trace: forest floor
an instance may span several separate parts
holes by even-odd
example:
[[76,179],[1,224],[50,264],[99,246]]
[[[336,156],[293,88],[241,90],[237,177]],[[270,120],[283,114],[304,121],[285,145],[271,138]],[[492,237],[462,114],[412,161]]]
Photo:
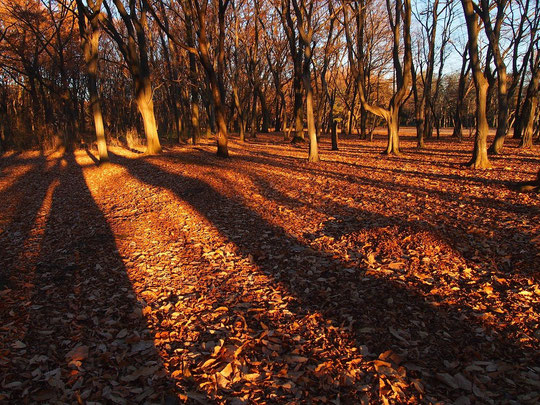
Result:
[[515,140],[507,140],[504,155],[492,158],[493,170],[476,171],[462,166],[471,156],[472,138],[460,143],[447,137],[427,142],[425,150],[416,150],[413,136],[403,136],[401,157],[380,156],[386,140],[380,135],[372,142],[342,139],[339,152],[330,151],[329,139],[321,140],[321,163],[307,163],[307,145],[293,145],[270,133],[244,143],[230,141],[231,159],[217,159],[213,142],[204,139],[199,145],[170,146],[159,156],[148,156],[117,147],[111,149],[111,163],[97,168],[90,153],[80,150],[73,154],[7,153],[0,160],[0,403],[117,403],[182,403],[221,404],[304,403],[357,404],[380,403],[531,404],[540,402],[540,195],[514,192],[510,183],[534,179],[540,166],[540,148],[518,150]]

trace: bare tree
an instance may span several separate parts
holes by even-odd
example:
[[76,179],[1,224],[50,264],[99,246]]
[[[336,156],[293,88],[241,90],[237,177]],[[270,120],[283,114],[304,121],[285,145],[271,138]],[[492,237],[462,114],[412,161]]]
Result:
[[[142,7],[137,7],[136,0],[129,0],[127,10],[121,0],[104,0],[103,5],[107,12],[107,18],[102,19],[103,25],[117,45],[125,61],[133,79],[135,91],[135,99],[142,119],[147,142],[147,153],[153,154],[161,152],[161,147],[157,131],[157,127],[154,110],[152,85],[149,66],[147,40],[145,29],[147,9],[144,3]],[[110,1],[114,4],[126,33],[124,34],[116,25],[115,13],[111,10]]]
[[476,132],[473,156],[469,164],[472,168],[490,168],[491,166],[488,158],[487,149],[487,137],[489,129],[486,112],[487,112],[487,95],[489,84],[482,68],[479,52],[478,39],[480,28],[480,23],[479,18],[475,12],[472,0],[461,0],[465,16],[468,35],[468,45],[470,60],[476,92]]
[[303,101],[302,86],[305,92],[306,109],[309,143],[309,153],[308,160],[314,162],[319,161],[313,104],[313,90],[311,82],[311,67],[313,55],[313,36],[314,32],[313,21],[316,1],[312,0],[281,0],[277,10],[281,16],[283,27],[286,33],[293,62],[294,72],[293,85],[295,94],[294,99],[295,127],[295,136],[292,141],[300,141],[304,139],[303,130]]
[[538,49],[536,49],[536,55],[532,61],[531,59],[531,68],[532,76],[528,86],[523,109],[523,113],[521,117],[522,123],[520,128],[522,132],[520,146],[522,148],[528,148],[532,147],[533,134],[538,104],[538,93],[540,90],[540,53]]
[[81,0],[76,0],[79,29],[81,41],[81,46],[87,70],[88,89],[90,98],[90,107],[93,119],[97,142],[99,159],[102,163],[108,161],[108,154],[103,121],[101,106],[97,85],[98,64],[99,56],[98,52],[100,33],[99,21],[101,9],[102,0],[87,0],[87,5]]
[[[368,103],[363,87],[358,85],[358,91],[362,105],[367,111],[386,120],[388,135],[388,143],[384,153],[399,155],[399,112],[408,94],[412,79],[411,19],[411,0],[396,0],[394,6],[387,0],[386,5],[393,41],[392,52],[396,85],[396,89],[390,100],[387,109]],[[359,80],[364,80],[365,74],[365,68],[361,58],[354,58],[355,53],[349,26],[349,5],[344,4],[343,10],[344,16],[344,24],[350,58],[357,61],[358,76]],[[365,22],[365,15],[361,9],[358,27],[361,31]],[[403,62],[400,57],[401,36],[403,32]]]

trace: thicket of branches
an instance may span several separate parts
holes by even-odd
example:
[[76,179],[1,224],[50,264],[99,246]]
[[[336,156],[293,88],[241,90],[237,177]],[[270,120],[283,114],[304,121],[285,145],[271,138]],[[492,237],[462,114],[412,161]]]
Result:
[[[333,149],[338,149],[338,133],[356,134],[370,140],[377,125],[388,127],[388,146],[385,152],[399,154],[399,125],[416,125],[419,147],[423,147],[425,139],[439,135],[441,127],[453,127],[455,138],[474,132],[476,139],[471,166],[489,167],[488,153],[501,154],[505,137],[511,132],[528,148],[538,134],[538,96],[540,77],[540,52],[538,42],[539,4],[530,0],[430,0],[412,3],[408,0],[10,0],[0,5],[0,149],[61,146],[71,148],[81,142],[98,144],[100,159],[107,160],[107,142],[136,141],[140,133],[149,153],[159,153],[163,140],[196,142],[202,136],[216,134],[219,155],[228,156],[227,141],[231,132],[244,139],[260,132],[279,131],[294,142],[309,140],[309,160],[318,161],[317,143],[320,135],[331,134]],[[498,128],[491,146],[487,145],[487,128]]]

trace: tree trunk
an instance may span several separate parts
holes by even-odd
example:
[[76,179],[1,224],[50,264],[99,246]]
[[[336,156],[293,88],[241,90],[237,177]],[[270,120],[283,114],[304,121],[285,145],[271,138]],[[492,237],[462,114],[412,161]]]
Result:
[[400,155],[401,153],[399,149],[399,137],[398,133],[399,129],[399,110],[394,108],[390,110],[389,114],[387,116],[387,126],[388,140],[386,150],[382,153],[389,155],[391,154],[396,155]]
[[474,149],[473,152],[473,156],[468,165],[477,169],[490,168],[491,166],[488,158],[487,147],[487,137],[489,129],[489,126],[487,118],[487,94],[489,85],[486,81],[475,79],[475,82],[478,81],[476,92],[477,103],[476,118],[477,124]]
[[135,83],[136,103],[142,118],[147,144],[146,153],[151,154],[156,154],[162,151],[158,135],[156,122],[154,113],[154,109],[152,97],[152,89],[149,77],[135,77]]
[[250,137],[252,138],[256,138],[257,133],[258,129],[257,112],[257,94],[254,90],[252,100],[250,118]]
[[97,86],[98,56],[99,32],[92,32],[89,37],[90,38],[83,39],[83,51],[88,70],[88,86],[90,98],[90,104],[93,118],[98,150],[99,159],[101,163],[107,162],[109,160],[106,140],[104,132],[104,127],[101,106],[98,93]]
[[367,112],[363,105],[361,105],[360,108],[360,123],[361,139],[366,140],[368,139],[367,126]]
[[[501,153],[507,132],[508,118],[509,107],[508,102],[507,91],[499,88],[498,95],[498,118],[496,134],[494,139],[488,151],[491,154],[496,155]],[[506,90],[506,84],[502,85],[504,86],[499,85],[499,87],[504,87]],[[504,79],[506,81],[506,74]],[[501,81],[500,77],[498,81]]]
[[331,150],[339,150],[338,145],[337,125],[337,121],[333,120],[332,119],[331,126],[331,141],[332,145]]
[[538,103],[538,91],[540,87],[540,56],[537,55],[533,70],[534,72],[527,89],[526,98],[522,111],[521,120],[521,141],[519,146],[522,148],[528,148],[532,147],[533,136],[534,132],[534,123],[535,121]]
[[463,117],[465,100],[465,90],[467,78],[469,70],[469,66],[467,56],[467,49],[465,49],[462,56],[462,63],[458,85],[458,96],[456,102],[456,109],[454,113],[454,127],[452,137],[458,138],[460,141],[463,137],[462,130]]
[[424,123],[426,109],[425,102],[425,89],[424,94],[420,95],[418,89],[418,78],[417,73],[413,65],[412,70],[412,79],[413,91],[415,106],[415,115],[417,138],[417,148],[424,148],[424,129],[425,121]]
[[318,162],[319,160],[317,139],[315,125],[315,121],[313,107],[313,91],[310,80],[310,74],[308,70],[304,77],[304,84],[306,91],[306,107],[307,119],[309,142],[309,152],[308,161],[313,162]]
[[269,132],[270,120],[270,114],[264,93],[259,88],[258,91],[257,91],[261,106],[262,120],[262,125],[261,132],[263,133],[267,133]]
[[242,106],[240,100],[238,93],[238,87],[236,83],[233,83],[232,87],[233,93],[233,98],[235,106],[237,111],[239,124],[239,137],[241,142],[245,142],[245,126],[246,128],[245,119],[245,114]]
[[538,102],[538,98],[535,94],[533,97],[528,100],[528,105],[524,108],[524,112],[527,112],[524,116],[526,119],[523,125],[522,137],[520,143],[519,147],[524,149],[528,149],[532,147],[533,143],[534,124]]
[[295,77],[293,80],[294,94],[294,110],[295,128],[295,132],[293,136],[292,143],[300,142],[304,142],[305,140],[304,134],[303,115],[303,97],[301,85],[301,81]]
[[472,0],[462,0],[462,4],[466,20],[469,40],[468,41],[470,60],[476,92],[476,99],[477,103],[476,112],[476,132],[473,156],[468,165],[474,168],[490,168],[491,166],[488,158],[487,149],[487,137],[489,129],[487,118],[487,104],[489,84],[481,68],[478,50],[478,34],[480,29],[478,19],[474,11]]

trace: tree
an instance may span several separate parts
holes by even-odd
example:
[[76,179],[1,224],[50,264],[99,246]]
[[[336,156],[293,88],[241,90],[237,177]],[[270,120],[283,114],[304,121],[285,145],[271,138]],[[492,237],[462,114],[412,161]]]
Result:
[[456,100],[456,105],[454,113],[454,126],[452,136],[462,140],[462,132],[463,120],[465,105],[465,99],[471,87],[470,79],[468,79],[470,70],[470,65],[468,57],[468,44],[466,44],[465,49],[461,52],[462,62],[458,82],[458,90]]
[[225,14],[230,0],[220,0],[214,1],[214,8],[217,8],[217,12],[218,40],[218,45],[215,53],[216,65],[215,69],[210,52],[210,44],[207,32],[207,26],[208,20],[207,16],[209,3],[208,0],[199,1],[195,0],[183,0],[182,5],[185,13],[190,16],[195,27],[198,43],[197,53],[201,64],[206,74],[209,84],[213,103],[215,110],[218,130],[217,139],[217,155],[223,157],[228,157],[228,129],[225,112],[224,75],[225,53],[224,49],[225,31]]
[[[358,91],[362,105],[367,111],[382,118],[386,121],[388,136],[388,142],[384,154],[401,154],[399,147],[399,112],[408,94],[412,78],[412,71],[411,26],[411,0],[396,0],[394,6],[387,0],[386,4],[389,21],[392,33],[392,54],[396,86],[396,90],[390,99],[387,109],[368,103],[363,86],[358,86]],[[356,69],[358,69],[358,80],[364,80],[365,74],[365,67],[361,58],[356,58],[349,26],[349,5],[344,4],[343,10],[345,33],[346,33],[349,58],[356,61]],[[365,14],[362,7],[359,11],[359,22],[356,27],[358,31],[362,30],[365,22]],[[403,62],[400,58],[401,30],[403,31]]]
[[[145,133],[147,141],[147,154],[161,153],[161,147],[158,135],[153,102],[153,94],[148,55],[147,39],[145,30],[147,9],[145,3],[139,8],[134,0],[130,0],[127,10],[121,0],[103,0],[103,5],[107,12],[107,18],[102,19],[103,26],[117,45],[131,74],[134,83],[136,103],[142,118]],[[115,16],[109,3],[113,1],[127,35],[120,30],[116,23]]]
[[309,143],[309,153],[308,160],[312,162],[319,162],[318,145],[315,126],[313,90],[311,83],[311,69],[313,54],[313,18],[315,2],[314,0],[307,1],[303,0],[292,0],[293,5],[296,17],[296,26],[298,33],[299,41],[301,42],[304,56],[302,71],[302,80],[305,93],[306,103],[306,110],[308,131]]
[[315,125],[313,91],[311,80],[311,69],[313,54],[313,36],[314,32],[313,21],[316,1],[312,0],[281,0],[277,10],[281,17],[283,27],[286,33],[293,63],[294,74],[293,78],[294,98],[295,132],[293,142],[304,141],[303,112],[303,100],[302,87],[305,93],[306,109],[309,143],[309,152],[308,161],[319,162],[317,139]]
[[87,69],[87,74],[88,88],[90,99],[90,106],[93,119],[97,142],[99,159],[102,163],[108,161],[108,155],[101,106],[97,86],[98,61],[99,57],[98,52],[100,34],[99,19],[102,0],[87,0],[87,7],[82,0],[76,0],[79,29],[81,41],[81,46]]
[[540,53],[538,48],[533,62],[531,59],[531,68],[532,76],[528,86],[522,114],[520,118],[522,120],[520,129],[522,130],[520,146],[522,148],[528,148],[532,147],[532,143],[534,128],[534,122],[536,118],[538,103],[538,93],[540,90]]
[[473,77],[476,93],[476,132],[473,156],[468,166],[482,169],[491,167],[488,157],[487,150],[487,137],[489,129],[486,112],[487,112],[487,95],[489,84],[482,69],[478,46],[478,38],[480,30],[480,25],[478,17],[474,10],[472,0],[461,0],[465,16],[468,35],[468,46]]

